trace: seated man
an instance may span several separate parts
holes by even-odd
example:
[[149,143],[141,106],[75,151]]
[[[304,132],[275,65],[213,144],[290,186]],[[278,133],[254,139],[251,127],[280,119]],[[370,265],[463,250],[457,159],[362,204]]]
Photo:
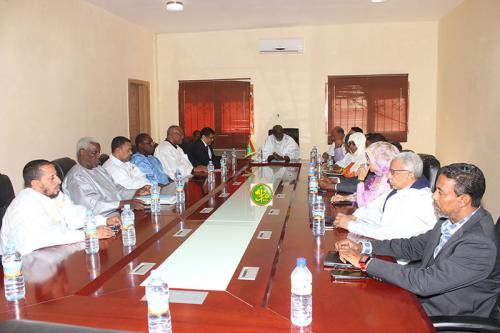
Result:
[[149,185],[137,190],[127,189],[120,185],[116,184],[108,173],[103,167],[99,165],[100,145],[96,140],[88,137],[84,137],[77,142],[77,164],[71,168],[63,182],[63,192],[70,197],[72,201],[76,203],[92,210],[94,214],[108,214],[114,212],[126,204],[130,204],[132,208],[141,210],[145,208],[142,201],[133,199],[135,195],[145,195],[149,194]]
[[186,154],[179,145],[181,144],[184,136],[183,130],[179,126],[173,125],[168,128],[166,140],[159,144],[155,150],[154,156],[159,159],[165,172],[172,181],[175,177],[176,169],[179,169],[183,177],[185,177],[193,173],[206,173],[207,169],[205,166],[199,166],[194,168]]
[[407,238],[421,234],[433,228],[437,221],[432,201],[432,194],[427,180],[422,176],[423,162],[417,154],[407,152],[396,155],[390,164],[389,183],[393,190],[386,195],[382,195],[367,204],[367,206],[358,208],[352,215],[337,214],[334,222],[335,226],[346,229],[357,234],[377,239]]
[[184,138],[180,146],[183,150],[189,156],[191,149],[192,151],[193,144],[201,138],[201,135],[200,130],[196,130],[194,131],[193,132],[191,138]]
[[209,127],[205,127],[200,131],[201,135],[201,138],[194,142],[192,146],[189,154],[189,158],[191,162],[194,167],[200,165],[207,166],[211,160],[214,166],[220,166],[221,157],[215,155],[212,148],[212,144],[215,139],[215,131]]
[[[485,179],[480,169],[473,165],[458,163],[441,168],[433,198],[437,213],[444,218],[437,223],[433,229],[421,235],[407,239],[398,239],[357,243],[350,240],[345,240],[335,243],[341,258],[366,271],[368,275],[396,285],[416,294],[420,299],[423,307],[429,316],[444,315],[470,315],[488,317],[495,305],[500,289],[500,259],[497,255],[497,239],[491,215],[479,205],[485,190]],[[369,254],[386,255],[420,262],[405,266],[375,258],[370,258]]]
[[344,143],[345,134],[343,128],[339,126],[335,126],[331,131],[333,139],[333,141],[328,151],[323,154],[323,158],[326,162],[329,156],[333,157],[334,162],[337,162],[343,159],[346,153],[346,149]]
[[129,161],[132,154],[132,146],[130,140],[122,136],[118,136],[113,139],[111,145],[112,154],[108,160],[103,164],[103,168],[110,174],[115,182],[116,183],[128,189],[133,189],[135,190],[147,185],[151,184],[142,171],[134,164]]
[[159,159],[152,155],[154,151],[154,142],[150,135],[145,133],[141,133],[136,137],[135,141],[137,152],[133,154],[130,161],[140,169],[151,183],[155,182],[161,185],[165,185],[169,183],[168,177],[164,171],[161,163]]
[[296,160],[300,158],[300,151],[298,145],[293,138],[288,135],[284,133],[283,127],[279,125],[275,125],[272,130],[272,135],[268,136],[262,148],[262,154],[264,159],[267,159],[268,162],[275,161],[282,161],[288,163],[292,159]]
[[[60,191],[61,181],[58,177],[54,166],[51,162],[44,160],[35,160],[27,163],[23,170],[23,175],[25,187],[12,202],[8,208],[4,217],[0,237],[0,252],[5,253],[9,241],[14,242],[16,249],[23,255],[40,248],[56,245],[73,243],[86,240],[84,231],[76,229],[83,228],[86,215],[86,208],[72,203],[68,196]],[[115,225],[120,223],[120,216],[114,216],[107,219],[101,216],[96,216],[97,230],[99,239],[112,237],[114,233],[106,224]]]

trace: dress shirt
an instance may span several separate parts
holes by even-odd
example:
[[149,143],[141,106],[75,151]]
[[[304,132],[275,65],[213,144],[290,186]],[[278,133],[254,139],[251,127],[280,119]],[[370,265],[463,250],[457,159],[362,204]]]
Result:
[[434,258],[437,256],[442,248],[451,237],[467,222],[478,209],[477,209],[463,219],[458,222],[454,224],[448,219],[442,223],[441,228],[441,234],[439,243],[435,249],[433,254]]
[[346,150],[344,145],[342,144],[340,147],[336,148],[335,146],[335,142],[333,142],[330,146],[328,151],[327,153],[334,158],[334,161],[337,162],[342,160],[346,154]]
[[208,145],[205,141],[201,140],[203,143],[208,152],[208,156],[211,161],[212,158],[212,154],[211,150],[208,146]]
[[300,159],[300,151],[298,145],[293,138],[286,134],[284,134],[283,139],[279,141],[272,135],[268,136],[262,148],[262,153],[265,160],[274,153],[276,153],[283,157],[288,156],[292,160],[296,160]]
[[[24,188],[12,202],[8,208],[4,217],[0,235],[0,250],[5,253],[8,241],[13,241],[17,250],[23,255],[31,252],[37,249],[55,245],[66,244],[82,241],[85,239],[84,231],[76,229],[84,228],[84,221],[86,214],[86,208],[73,203],[68,196],[61,192],[55,198],[51,198],[30,188]],[[96,221],[98,225],[106,225],[106,219],[101,216],[96,216]]]
[[164,141],[158,145],[155,150],[154,156],[158,158],[160,161],[166,174],[167,174],[170,179],[174,179],[176,169],[179,168],[183,176],[185,177],[191,174],[193,167],[188,157],[184,152],[178,145],[174,145],[168,141]]
[[156,182],[164,185],[169,183],[168,177],[164,171],[161,163],[159,159],[152,155],[146,156],[140,153],[136,153],[132,155],[130,162],[137,166],[145,175],[151,183]]
[[129,200],[134,197],[136,190],[127,189],[120,185],[115,183],[112,178],[105,169],[101,166],[91,169],[87,169],[77,163],[73,166],[64,179],[62,188],[64,193],[69,196],[72,201],[77,204],[82,205],[92,210],[95,215],[100,214],[107,215],[117,210],[121,200]]
[[383,195],[374,200],[364,207],[358,208],[353,214],[357,219],[349,222],[347,229],[351,232],[376,239],[384,239],[409,238],[423,233],[433,228],[437,221],[432,200],[432,193],[428,187],[419,189],[410,187],[404,189],[398,190],[386,201],[389,194]]
[[127,162],[123,162],[116,158],[115,156],[111,155],[109,159],[102,165],[106,170],[112,177],[115,182],[116,183],[128,189],[134,189],[136,190],[146,185],[151,185],[151,184],[142,171],[134,164],[128,161]]

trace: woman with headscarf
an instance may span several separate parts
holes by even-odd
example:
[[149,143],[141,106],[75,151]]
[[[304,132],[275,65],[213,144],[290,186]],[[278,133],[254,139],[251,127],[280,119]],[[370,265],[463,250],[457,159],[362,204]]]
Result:
[[[368,180],[368,182],[364,183],[368,170],[366,164],[358,168],[358,178],[360,181],[357,187],[356,200],[358,207],[363,207],[381,195],[385,194],[391,190],[390,186],[388,182],[388,178],[390,171],[390,164],[392,160],[399,152],[397,148],[391,144],[386,142],[377,142],[370,145],[366,150],[366,155],[369,165],[369,170],[375,175]],[[343,201],[349,200],[354,201],[354,195],[342,196],[344,195],[336,195],[332,198],[332,202]]]
[[342,176],[349,178],[357,176],[357,171],[360,166],[366,163],[365,146],[366,142],[366,138],[363,133],[356,132],[347,136],[346,140],[347,142],[347,148],[348,152],[343,159],[337,162],[334,166],[333,171],[342,174]]

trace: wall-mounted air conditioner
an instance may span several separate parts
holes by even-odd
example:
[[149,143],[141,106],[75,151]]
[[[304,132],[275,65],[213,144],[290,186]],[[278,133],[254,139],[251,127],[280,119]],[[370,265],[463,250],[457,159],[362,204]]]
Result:
[[259,39],[259,52],[262,53],[303,53],[304,47],[304,43],[303,39],[299,38],[282,38],[278,39]]

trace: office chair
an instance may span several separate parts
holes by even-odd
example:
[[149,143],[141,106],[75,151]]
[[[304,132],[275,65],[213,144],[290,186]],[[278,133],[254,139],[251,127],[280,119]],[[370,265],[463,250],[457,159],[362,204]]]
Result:
[[76,163],[76,161],[68,157],[64,157],[52,161],[56,169],[57,174],[61,181],[65,179],[64,178],[69,171]]
[[[438,332],[445,331],[476,332],[500,332],[500,295],[498,295],[496,304],[489,318],[469,316],[436,316],[430,317],[434,327]],[[495,226],[495,231],[498,239],[500,239],[500,217]],[[500,254],[500,248],[497,253]]]
[[430,188],[433,192],[435,188],[435,183],[439,172],[440,166],[440,162],[433,155],[425,154],[418,154],[421,158],[423,162],[423,175],[428,179],[430,187]]
[[99,158],[99,161],[101,166],[109,159],[109,155],[105,154],[101,154]]
[[1,229],[2,221],[3,217],[8,207],[11,202],[15,197],[15,196],[12,184],[9,177],[6,175],[0,174],[0,227]]
[[[299,141],[299,128],[284,128],[284,133],[288,135],[294,139],[299,146],[300,146]],[[272,135],[272,129],[269,129],[268,131],[268,135]]]

